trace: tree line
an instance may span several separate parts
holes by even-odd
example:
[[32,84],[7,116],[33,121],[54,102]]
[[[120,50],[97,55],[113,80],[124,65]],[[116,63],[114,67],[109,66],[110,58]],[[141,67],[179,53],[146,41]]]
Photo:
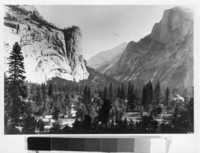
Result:
[[[5,110],[4,118],[5,116],[5,133],[19,133],[15,127],[23,127],[22,132],[25,133],[35,133],[35,128],[39,127],[42,132],[44,129],[44,124],[40,118],[36,123],[36,118],[47,115],[52,115],[54,120],[56,121],[60,118],[64,118],[65,116],[72,117],[71,111],[73,108],[76,110],[75,121],[73,128],[67,127],[60,131],[59,125],[56,122],[50,132],[53,133],[65,132],[90,133],[117,132],[160,132],[172,132],[177,130],[171,127],[179,127],[179,121],[184,119],[188,116],[192,121],[193,104],[193,100],[188,101],[184,110],[178,110],[178,106],[175,110],[179,111],[179,116],[176,113],[172,119],[172,123],[174,126],[170,125],[167,129],[168,125],[164,125],[159,129],[157,121],[152,118],[162,112],[161,108],[161,104],[167,107],[170,101],[170,91],[167,87],[164,97],[161,91],[160,82],[158,81],[154,88],[151,81],[150,81],[144,85],[142,90],[134,86],[132,82],[117,84],[118,85],[111,83],[107,86],[96,88],[90,86],[72,82],[63,83],[63,82],[50,81],[45,84],[36,84],[25,81],[24,73],[25,73],[23,60],[24,60],[20,45],[15,43],[8,59],[9,61],[9,68],[8,75],[4,75],[5,79],[4,86],[5,93],[4,98]],[[150,117],[142,115],[143,116],[142,121],[135,124],[130,120],[123,118],[125,112],[141,111],[144,112],[150,112]],[[183,125],[187,124],[191,127],[186,126],[188,131],[192,131],[193,122],[188,120]],[[185,132],[185,128],[179,130]],[[179,118],[180,114],[181,114],[182,119]]]

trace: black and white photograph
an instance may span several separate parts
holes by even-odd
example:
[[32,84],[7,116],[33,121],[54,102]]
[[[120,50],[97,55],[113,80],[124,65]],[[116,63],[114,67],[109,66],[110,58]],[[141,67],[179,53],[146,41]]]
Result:
[[196,85],[194,88],[194,6],[190,5],[48,5],[4,5],[3,44],[4,72],[4,135],[47,134],[98,134],[179,134],[194,134],[194,92]]

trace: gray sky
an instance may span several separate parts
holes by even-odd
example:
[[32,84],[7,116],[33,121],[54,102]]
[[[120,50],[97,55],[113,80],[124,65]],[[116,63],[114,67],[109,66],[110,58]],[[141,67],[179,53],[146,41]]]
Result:
[[87,60],[92,56],[98,53],[112,48],[124,42],[134,41],[138,41],[145,36],[151,33],[152,28],[155,23],[160,21],[162,17],[164,10],[171,8],[176,6],[174,5],[164,5],[160,6],[150,5],[104,5],[42,5],[35,5],[35,6],[43,17],[48,21],[53,23],[57,26],[62,28],[67,27],[74,25],[79,26],[81,29],[83,37],[82,36],[82,41],[83,57]]

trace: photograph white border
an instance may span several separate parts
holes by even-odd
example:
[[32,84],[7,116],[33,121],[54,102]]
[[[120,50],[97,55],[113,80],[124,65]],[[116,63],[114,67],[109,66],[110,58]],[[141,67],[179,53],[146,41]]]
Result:
[[[197,147],[190,150],[193,151],[197,151],[198,147],[199,139],[200,135],[199,130],[200,129],[199,122],[199,107],[200,93],[199,95],[200,79],[200,67],[199,69],[200,62],[199,57],[200,59],[200,48],[199,44],[200,40],[199,33],[200,33],[199,29],[200,25],[200,1],[196,0],[167,0],[163,1],[159,0],[142,0],[138,1],[130,0],[103,0],[99,1],[99,0],[94,1],[90,0],[67,0],[69,1],[63,0],[51,0],[47,1],[31,0],[27,1],[23,0],[2,0],[1,3],[1,12],[3,16],[4,6],[6,4],[13,4],[48,5],[194,5],[194,110],[195,114],[194,115],[195,119],[194,126],[194,134],[54,134],[46,135],[48,134],[40,135],[4,135],[4,103],[3,96],[4,98],[3,78],[4,80],[3,71],[4,63],[2,54],[1,59],[1,63],[0,68],[2,72],[0,75],[0,88],[1,86],[0,98],[1,102],[0,107],[0,137],[0,151],[7,153],[13,151],[22,153],[22,152],[26,152],[25,143],[27,137],[34,136],[47,137],[51,137],[86,138],[122,138],[153,137],[157,137],[172,138],[172,140],[176,140],[176,143],[180,145],[177,146],[183,146],[184,142],[182,141],[187,141],[191,147]],[[1,50],[3,53],[3,28],[1,27],[0,32],[2,38],[0,38],[1,42]],[[3,21],[1,21],[1,26],[3,25]],[[176,150],[180,153],[181,151]],[[0,18],[3,20],[3,17]],[[21,150],[21,152],[17,149]]]

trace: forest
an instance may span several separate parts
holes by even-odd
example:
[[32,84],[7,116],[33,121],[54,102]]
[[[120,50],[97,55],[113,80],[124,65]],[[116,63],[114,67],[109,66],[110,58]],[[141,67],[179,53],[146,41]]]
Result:
[[[141,88],[134,86],[133,82],[120,82],[122,83],[112,81],[101,85],[96,85],[85,82],[77,82],[69,81],[59,78],[53,78],[47,82],[42,84],[33,83],[25,81],[25,73],[23,60],[24,60],[20,45],[16,42],[13,46],[13,50],[10,54],[9,61],[9,71],[4,74],[4,124],[5,134],[65,134],[69,133],[80,134],[111,134],[132,133],[136,134],[147,133],[194,133],[194,104],[193,93],[188,92],[186,88],[182,93],[179,93],[178,89],[171,89],[168,87],[162,90],[159,79],[155,85],[150,81]],[[66,119],[70,119],[74,121],[71,125],[67,124],[62,124]],[[46,116],[50,116],[51,119],[45,120]],[[93,72],[95,71],[90,68]]]

